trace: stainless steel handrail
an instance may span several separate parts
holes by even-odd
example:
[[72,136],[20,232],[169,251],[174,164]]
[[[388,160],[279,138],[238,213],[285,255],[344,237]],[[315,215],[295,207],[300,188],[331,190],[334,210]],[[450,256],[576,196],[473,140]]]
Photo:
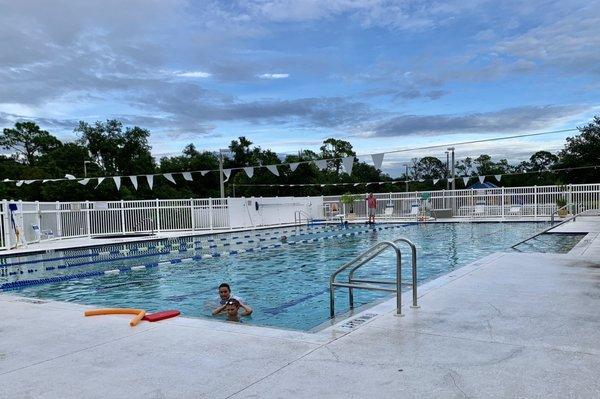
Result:
[[298,210],[294,212],[295,224],[302,224],[302,216],[306,216],[305,217],[307,221],[307,224],[309,224],[311,219],[310,214],[302,210]]
[[[413,307],[417,307],[417,270],[416,247],[411,241],[405,238],[399,238],[392,241],[384,241],[376,244],[358,256],[335,271],[330,278],[330,314],[333,318],[335,314],[335,287],[344,287],[349,288],[349,300],[350,308],[354,307],[353,289],[363,289],[396,292],[397,296],[397,314],[401,315],[401,289],[402,285],[407,285],[412,286],[413,292]],[[355,271],[390,247],[396,252],[396,280],[355,279],[354,276]],[[401,251],[397,244],[401,242],[407,243],[411,247],[412,257],[412,283],[402,283],[401,272]],[[338,275],[351,267],[347,283],[337,282],[335,280]],[[390,288],[379,286],[373,284],[388,285],[395,285],[395,288]]]
[[551,217],[551,223],[554,223],[555,219],[553,215],[558,214],[559,211],[567,208],[571,206],[575,206],[575,213],[578,213],[580,208],[581,204],[573,203],[567,203],[567,204],[559,208],[552,212]]

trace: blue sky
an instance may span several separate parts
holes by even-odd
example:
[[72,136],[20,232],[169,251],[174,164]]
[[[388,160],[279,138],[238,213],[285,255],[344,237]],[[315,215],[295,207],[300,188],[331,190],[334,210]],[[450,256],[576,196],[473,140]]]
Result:
[[[571,128],[583,124],[599,113],[600,69],[600,1],[545,2],[437,1],[330,0],[326,1],[155,1],[49,2],[0,0],[0,127],[7,127],[19,119],[32,119],[64,140],[74,139],[73,128],[78,120],[92,121],[116,118],[150,129],[154,154],[176,154],[188,143],[210,150],[226,147],[231,140],[243,134],[262,147],[292,154],[302,149],[318,149],[320,142],[330,136],[350,140],[359,154],[432,144]],[[514,140],[457,148],[457,157],[487,153],[516,162],[539,148],[554,151],[562,146],[566,133],[527,140]],[[443,151],[418,152],[386,157],[385,170],[395,176],[406,158],[427,155],[445,157]]]

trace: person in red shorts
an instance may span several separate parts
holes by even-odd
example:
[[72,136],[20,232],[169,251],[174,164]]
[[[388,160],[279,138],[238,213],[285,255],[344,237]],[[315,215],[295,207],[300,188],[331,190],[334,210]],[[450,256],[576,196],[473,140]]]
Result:
[[370,193],[368,197],[366,198],[368,210],[368,222],[371,223],[375,223],[375,216],[377,204],[377,201],[373,194],[374,193]]

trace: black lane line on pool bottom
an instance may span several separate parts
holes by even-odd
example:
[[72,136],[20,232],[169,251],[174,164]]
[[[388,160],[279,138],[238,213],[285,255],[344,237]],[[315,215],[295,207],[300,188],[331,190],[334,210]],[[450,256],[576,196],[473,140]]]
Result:
[[321,295],[329,291],[329,287],[325,289],[293,300],[284,303],[276,307],[270,308],[263,308],[262,311],[267,314],[273,315],[274,316],[278,314],[286,312],[288,308],[292,307],[304,302],[313,298]]

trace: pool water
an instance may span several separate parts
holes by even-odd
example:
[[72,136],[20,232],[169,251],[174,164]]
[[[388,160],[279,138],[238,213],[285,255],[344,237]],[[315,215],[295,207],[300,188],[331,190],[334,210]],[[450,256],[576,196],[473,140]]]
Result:
[[[366,225],[349,226],[329,226],[222,234],[149,243],[125,244],[6,259],[1,267],[0,288],[23,296],[95,305],[99,307],[128,307],[145,309],[149,312],[178,308],[184,316],[213,318],[210,311],[218,305],[217,287],[222,281],[230,284],[235,295],[254,308],[253,316],[242,319],[244,323],[308,331],[329,320],[329,278],[332,272],[377,242],[405,236],[416,244],[418,253],[418,282],[422,283],[479,259],[495,251],[508,250],[511,245],[546,227],[546,223],[440,223],[436,224],[378,225],[374,228]],[[389,251],[363,267],[357,275],[362,277],[395,278],[394,254]],[[355,290],[355,306],[364,305],[385,297],[386,293]],[[347,289],[336,289],[336,311],[340,314],[348,311]],[[403,279],[410,279],[410,250],[403,245]],[[103,274],[110,269],[127,270],[117,274]],[[134,271],[129,267],[146,264],[146,268]],[[23,286],[15,285],[17,281],[33,281]],[[281,235],[286,235],[287,243],[280,242]],[[90,271],[99,275],[86,276]]]

